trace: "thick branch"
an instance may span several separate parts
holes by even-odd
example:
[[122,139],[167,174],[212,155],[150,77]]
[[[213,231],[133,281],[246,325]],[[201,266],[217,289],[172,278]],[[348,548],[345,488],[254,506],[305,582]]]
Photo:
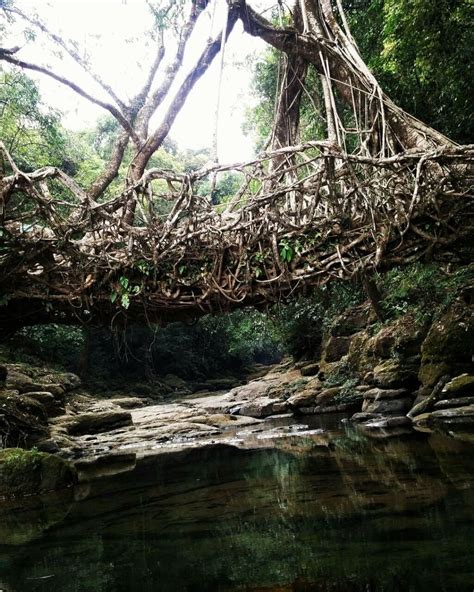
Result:
[[35,71],[50,77],[71,89],[84,98],[108,111],[122,126],[134,140],[138,145],[140,141],[129,122],[119,110],[113,105],[103,101],[91,95],[74,82],[64,77],[59,75],[54,72],[36,64],[24,61],[12,56],[9,50],[6,51],[0,48],[0,59],[24,69]]
[[304,11],[304,26],[302,30],[275,27],[248,5],[245,0],[236,0],[234,5],[239,12],[245,31],[254,36],[258,36],[277,49],[289,54],[296,54],[314,65],[318,73],[331,78],[342,99],[352,108],[355,100],[357,107],[365,102],[380,101],[380,110],[375,109],[373,115],[373,124],[377,119],[377,113],[381,111],[381,120],[376,123],[381,124],[385,118],[393,134],[393,145],[400,143],[402,148],[417,148],[421,149],[441,144],[452,144],[450,140],[435,130],[423,124],[395,105],[382,91],[360,56],[356,47],[337,24],[328,0],[324,0],[321,5],[314,0],[302,0]]
[[[166,69],[163,81],[153,93],[140,110],[138,114],[135,127],[139,136],[145,140],[147,135],[149,122],[151,118],[168,93],[182,64],[185,50],[188,41],[195,27],[198,17],[208,4],[207,0],[202,3],[197,3],[193,2],[188,19],[182,30],[176,53],[173,60]],[[148,93],[142,95],[144,100]]]
[[39,29],[49,37],[55,43],[65,50],[77,64],[81,66],[109,95],[116,103],[124,114],[127,110],[127,107],[123,101],[119,98],[109,84],[103,81],[98,75],[98,74],[91,70],[90,66],[86,60],[74,49],[69,46],[61,37],[53,32],[37,17],[31,17],[16,7],[7,9],[7,11],[18,15],[25,20]]
[[[150,135],[142,148],[132,162],[131,166],[133,171],[132,177],[135,180],[141,177],[150,158],[159,147],[167,136],[171,127],[185,102],[190,92],[196,83],[207,70],[216,56],[219,52],[221,45],[221,35],[218,35],[215,39],[208,43],[195,66],[185,79],[173,100],[165,116],[162,124]],[[237,20],[238,15],[236,10],[231,9],[229,15],[226,33],[226,37],[230,34]]]
[[94,181],[89,188],[88,193],[93,198],[98,198],[107,188],[116,177],[123,159],[124,153],[129,140],[129,134],[124,131],[119,134],[116,140],[109,160],[104,170]]

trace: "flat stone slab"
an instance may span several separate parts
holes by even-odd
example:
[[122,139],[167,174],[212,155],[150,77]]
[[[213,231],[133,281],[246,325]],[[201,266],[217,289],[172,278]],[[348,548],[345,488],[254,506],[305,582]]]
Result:
[[85,413],[74,417],[66,426],[66,430],[71,435],[79,435],[92,434],[114,430],[126,426],[132,426],[132,417],[130,412],[124,411],[108,411],[100,413]]

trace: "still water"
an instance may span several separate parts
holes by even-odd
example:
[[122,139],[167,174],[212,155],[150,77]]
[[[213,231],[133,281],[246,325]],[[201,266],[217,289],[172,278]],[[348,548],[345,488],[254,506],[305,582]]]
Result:
[[150,592],[323,591],[327,592],[474,591],[473,478],[474,459],[471,446],[439,435],[373,443],[350,431],[320,435],[279,438],[271,445],[247,451],[224,445],[165,453],[138,463],[135,469],[92,482],[66,494],[0,505],[0,589],[10,592]]

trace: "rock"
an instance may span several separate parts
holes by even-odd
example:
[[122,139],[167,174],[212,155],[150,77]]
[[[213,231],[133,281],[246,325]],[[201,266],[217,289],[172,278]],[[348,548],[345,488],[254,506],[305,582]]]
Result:
[[422,385],[422,394],[429,394],[440,378],[444,375],[457,376],[464,373],[473,374],[473,363],[472,354],[474,350],[474,309],[461,299],[457,299],[446,313],[433,323],[423,343],[421,350],[422,357],[419,373],[419,379]]
[[363,393],[364,400],[369,399],[379,401],[379,400],[394,399],[406,398],[409,393],[406,389],[388,389],[376,388],[372,388]]
[[474,405],[474,396],[469,397],[460,397],[448,399],[444,399],[439,401],[434,404],[434,410],[441,409],[469,406],[470,405]]
[[187,390],[189,391],[187,382],[180,377],[173,374],[168,374],[163,378],[163,382],[174,390],[178,390],[183,391]]
[[44,436],[48,431],[47,420],[47,415],[44,409],[38,402],[31,399],[24,395],[20,396],[18,390],[0,390],[0,440],[2,440],[4,446],[13,444],[15,445],[26,440],[31,443],[35,439],[40,436]]
[[324,405],[333,400],[340,392],[342,387],[340,386],[336,386],[334,387],[326,388],[317,395],[315,401],[317,405]]
[[400,365],[410,367],[413,371],[418,372],[420,348],[428,330],[427,326],[417,323],[411,314],[406,314],[396,320],[384,325],[376,335],[371,336],[367,330],[353,335],[347,356],[347,360],[354,372],[360,376],[364,376],[386,360],[401,360]]
[[380,419],[383,417],[381,414],[375,413],[361,412],[357,412],[351,416],[350,420],[356,422],[364,422],[375,419]]
[[367,391],[372,389],[372,386],[368,384],[363,384],[359,385],[356,385],[358,386],[354,387],[356,391],[363,393]]
[[395,416],[393,417],[384,417],[374,418],[366,422],[366,426],[371,428],[380,429],[388,429],[396,427],[411,427],[412,423],[408,417],[404,416]]
[[25,388],[31,387],[33,383],[32,378],[23,373],[16,370],[9,370],[7,375],[5,384],[8,389],[18,390],[20,392],[25,392]]
[[57,441],[52,438],[49,438],[44,440],[37,442],[35,447],[42,452],[46,452],[52,454],[56,453],[60,451],[60,447]]
[[0,449],[0,497],[8,498],[27,495],[33,495],[69,487],[75,482],[76,476],[74,468],[62,458],[34,450],[29,451],[17,448]]
[[36,401],[44,408],[48,415],[60,412],[61,408],[58,404],[58,402],[51,392],[43,391],[37,392],[28,392],[27,395],[23,394],[22,397],[24,398],[25,396]]
[[434,404],[441,398],[443,397],[442,392],[445,385],[449,380],[449,376],[442,376],[434,388],[432,392],[428,397],[418,396],[415,401],[415,404],[406,416],[412,418],[418,415],[425,413],[433,408]]
[[334,337],[346,337],[359,332],[364,329],[369,325],[376,321],[376,317],[372,309],[369,304],[366,303],[357,307],[351,307],[333,321],[330,332]]
[[291,396],[287,401],[288,405],[294,408],[306,407],[310,406],[315,405],[315,401],[316,397],[319,393],[319,391],[308,391],[306,390]]
[[123,409],[132,409],[139,408],[151,403],[151,400],[137,397],[119,397],[117,398],[109,399],[109,402]]
[[363,433],[371,438],[381,439],[396,438],[411,434],[413,431],[411,420],[405,416],[396,416],[394,417],[387,417],[375,418],[360,424],[358,427]]
[[7,370],[6,366],[0,364],[0,387],[2,387],[5,383],[7,376],[8,371]]
[[288,406],[287,402],[283,402],[278,399],[271,399],[267,397],[263,397],[250,402],[247,402],[230,410],[230,414],[235,414],[257,418],[266,417],[270,415],[283,413],[287,410]]
[[304,376],[315,376],[319,373],[320,367],[318,363],[311,363],[305,365],[300,368],[301,375]]
[[349,403],[337,403],[330,405],[318,405],[313,408],[312,413],[316,414],[319,413],[325,414],[328,413],[339,413],[349,411],[353,411],[360,408],[360,402],[351,402]]
[[393,359],[389,359],[384,361],[373,369],[373,383],[377,386],[388,389],[402,387],[413,388],[417,388],[418,384],[417,373],[417,369],[411,368],[404,365],[398,361]]
[[465,373],[454,378],[445,385],[442,391],[443,397],[446,398],[457,397],[466,395],[470,396],[474,396],[474,376]]
[[74,463],[75,469],[77,470],[79,482],[87,482],[109,476],[131,471],[136,467],[136,453],[112,453],[103,456],[89,459],[79,460]]
[[362,411],[369,413],[378,413],[384,415],[394,415],[406,412],[412,407],[412,399],[407,397],[406,398],[374,400],[365,399],[362,406]]
[[73,373],[66,372],[64,373],[57,373],[48,375],[43,378],[44,381],[53,384],[57,384],[63,387],[65,391],[68,391],[77,388],[81,386],[81,381],[80,377]]
[[338,361],[349,352],[350,345],[353,337],[338,337],[330,336],[329,338],[323,346],[323,352],[322,357],[325,362],[329,363]]
[[76,416],[66,424],[67,432],[72,435],[77,435],[94,434],[113,430],[124,427],[133,425],[131,413],[124,411],[105,411],[97,413],[86,413]]
[[474,405],[438,410],[429,413],[425,413],[413,418],[413,421],[416,426],[422,427],[439,428],[443,430],[456,430],[456,429],[472,431],[474,426]]
[[216,391],[219,390],[228,390],[232,389],[240,384],[240,382],[237,378],[233,377],[224,377],[220,378],[216,378],[207,380],[199,386],[205,386],[205,388],[200,390]]
[[417,322],[410,313],[409,313],[384,326],[373,338],[370,346],[375,356],[383,358],[391,358],[395,354],[404,358],[410,357],[418,354],[428,329],[426,325],[423,325]]

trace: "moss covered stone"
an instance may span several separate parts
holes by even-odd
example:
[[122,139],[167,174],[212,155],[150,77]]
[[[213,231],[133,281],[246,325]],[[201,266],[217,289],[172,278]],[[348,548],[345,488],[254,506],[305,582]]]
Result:
[[467,395],[468,396],[474,396],[474,376],[465,373],[452,379],[451,381],[446,384],[442,391],[445,398],[458,397]]
[[457,300],[444,315],[434,322],[422,346],[422,357],[419,378],[424,390],[429,392],[443,375],[447,374],[455,376],[465,372],[471,373],[473,367],[472,356],[474,349],[474,309],[461,300]]
[[68,462],[61,458],[53,455],[35,450],[26,450],[18,448],[7,448],[0,451],[0,497],[7,498],[29,495],[33,495],[66,488],[75,482],[75,470]]

